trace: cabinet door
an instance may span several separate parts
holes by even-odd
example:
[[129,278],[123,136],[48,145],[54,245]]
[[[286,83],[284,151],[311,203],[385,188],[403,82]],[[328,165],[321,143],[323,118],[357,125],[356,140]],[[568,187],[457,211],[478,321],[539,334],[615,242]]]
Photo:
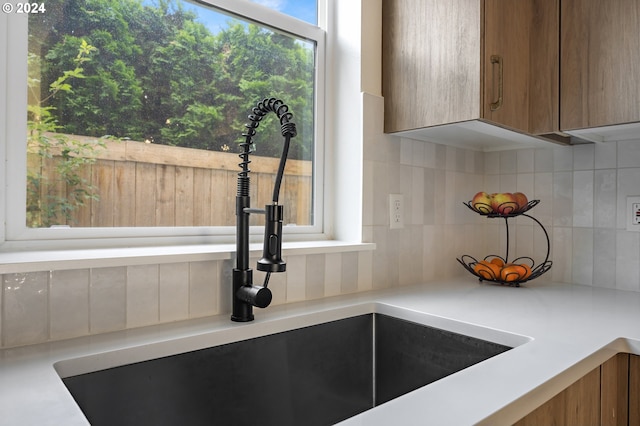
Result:
[[640,2],[636,0],[617,0],[613,1],[591,0],[561,0],[561,129],[568,130],[640,121],[640,49]]
[[480,118],[480,30],[481,0],[382,0],[383,38],[383,93],[385,105],[385,132],[395,132]]
[[559,7],[558,0],[485,0],[484,19],[484,48],[483,55],[484,85],[483,118],[515,129],[534,134],[550,133],[559,130]]
[[601,426],[625,426],[638,423],[628,423],[628,415],[629,401],[628,397],[629,387],[629,354],[625,353],[619,353],[601,365]]
[[635,425],[640,424],[640,357],[623,353],[619,353],[520,420],[515,425],[523,426],[547,424],[570,425],[587,425],[618,426]]
[[629,355],[629,399],[628,403],[629,413],[629,425],[636,425],[640,424],[640,356],[636,355]]
[[547,402],[514,424],[521,426],[556,425],[573,426],[596,425],[600,423],[600,366],[593,370]]

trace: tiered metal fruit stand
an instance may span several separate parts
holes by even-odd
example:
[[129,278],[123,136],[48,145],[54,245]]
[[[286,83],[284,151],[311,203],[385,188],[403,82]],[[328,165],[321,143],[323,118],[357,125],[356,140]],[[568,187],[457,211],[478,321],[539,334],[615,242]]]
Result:
[[[537,200],[531,200],[522,209],[515,205],[511,206],[501,206],[503,214],[495,213],[490,206],[478,205],[473,206],[471,201],[462,203],[473,211],[483,216],[490,218],[500,218],[504,219],[506,228],[506,252],[504,257],[497,255],[488,255],[483,260],[490,261],[494,259],[499,259],[505,264],[513,263],[518,264],[526,263],[530,266],[531,272],[525,279],[505,280],[501,278],[499,274],[487,274],[486,272],[482,275],[475,271],[475,267],[480,261],[469,255],[463,255],[456,260],[474,276],[478,277],[481,282],[485,280],[491,282],[517,287],[526,282],[537,278],[547,272],[552,267],[552,261],[549,260],[550,248],[550,242],[548,233],[542,224],[535,218],[526,213],[537,205],[541,201]],[[544,261],[536,265],[534,261],[531,257],[524,256],[509,260],[509,243],[510,239],[509,230],[509,219],[519,216],[524,216],[536,222],[542,230],[546,238],[547,248],[546,255]]]

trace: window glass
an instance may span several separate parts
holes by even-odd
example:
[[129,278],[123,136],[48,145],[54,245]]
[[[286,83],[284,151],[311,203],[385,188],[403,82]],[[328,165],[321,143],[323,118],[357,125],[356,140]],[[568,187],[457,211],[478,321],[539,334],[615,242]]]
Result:
[[[314,118],[315,42],[245,20],[200,4],[168,0],[48,0],[46,13],[29,16],[27,175],[26,226],[32,228],[75,227],[229,226],[235,224],[235,195],[239,145],[249,112],[261,99],[272,96],[283,100],[293,112],[298,134],[292,141],[280,199],[285,203],[285,224],[313,225]],[[269,114],[262,122],[254,139],[256,152],[251,157],[252,204],[259,207],[269,202],[283,141],[275,114]],[[252,215],[253,224],[260,224],[260,215]]]

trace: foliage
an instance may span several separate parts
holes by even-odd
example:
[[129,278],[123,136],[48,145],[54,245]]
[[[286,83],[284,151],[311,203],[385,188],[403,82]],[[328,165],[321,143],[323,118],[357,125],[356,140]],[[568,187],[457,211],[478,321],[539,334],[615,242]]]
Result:
[[[55,107],[42,105],[48,100],[62,93],[72,93],[71,79],[84,79],[83,65],[90,60],[89,55],[96,49],[81,39],[77,50],[77,54],[73,60],[75,69],[63,71],[59,77],[49,84],[49,94],[39,102],[30,103],[28,107],[28,146],[34,151],[39,167],[30,167],[27,174],[27,227],[47,227],[57,224],[66,224],[72,220],[74,212],[89,199],[97,200],[96,188],[83,176],[84,167],[95,162],[94,153],[105,145],[99,142],[85,142],[71,139],[64,135],[55,133],[60,128],[55,117]],[[55,177],[42,174],[45,167],[39,166],[47,162],[55,164]],[[29,75],[28,84],[29,90],[34,90],[41,83],[37,77]],[[31,66],[40,59],[30,54],[28,58],[31,70],[38,68]],[[61,185],[67,190],[63,197],[56,188]]]
[[[222,151],[239,141],[251,109],[263,98],[274,96],[283,99],[295,114],[298,136],[292,140],[290,158],[311,159],[313,142],[313,52],[294,39],[259,26],[230,19],[225,28],[215,34],[199,21],[195,13],[185,9],[178,0],[158,0],[153,4],[147,0],[48,0],[46,15],[30,15],[29,25],[31,36],[29,50],[34,54],[42,53],[42,87],[49,87],[70,69],[75,69],[78,50],[84,41],[95,48],[90,60],[82,63],[82,78],[75,78],[72,90],[41,96],[60,132],[100,137],[105,135],[169,145]],[[269,114],[255,139],[259,155],[279,156],[282,144],[279,128]]]

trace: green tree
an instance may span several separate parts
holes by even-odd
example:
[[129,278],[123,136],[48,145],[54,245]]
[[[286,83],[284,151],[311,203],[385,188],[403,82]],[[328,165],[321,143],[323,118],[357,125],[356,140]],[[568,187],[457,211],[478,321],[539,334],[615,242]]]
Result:
[[[64,135],[54,133],[60,128],[54,115],[55,106],[42,106],[48,99],[63,93],[72,93],[71,81],[85,78],[82,67],[90,60],[89,55],[96,49],[83,40],[74,59],[75,68],[65,71],[49,85],[49,95],[41,101],[28,105],[28,146],[40,163],[52,162],[55,166],[55,178],[45,174],[41,167],[29,168],[27,175],[27,227],[47,227],[57,224],[66,224],[72,221],[74,212],[88,200],[99,200],[96,189],[82,174],[85,167],[95,162],[95,152],[105,145],[97,141],[93,143],[75,140]],[[39,86],[39,79],[33,75],[29,75],[28,86],[31,91]],[[39,57],[29,54],[30,66],[39,61]],[[61,185],[65,190],[63,194],[58,190]],[[39,69],[32,65],[29,69]]]
[[[61,132],[101,137],[105,135],[171,145],[213,150],[222,150],[240,140],[249,113],[258,101],[271,96],[282,98],[295,114],[298,136],[292,140],[291,158],[311,159],[313,138],[313,52],[299,41],[256,25],[229,20],[228,27],[214,34],[177,0],[159,0],[154,6],[139,0],[50,0],[47,7],[51,14],[30,16],[30,51],[43,57],[43,89],[54,81],[66,70],[73,69],[74,59],[83,39],[96,48],[90,63],[85,64],[84,78],[74,82],[73,90],[63,96],[49,97],[43,107],[52,107],[51,112]],[[255,140],[259,155],[280,156],[282,141],[278,125],[272,122],[275,116],[271,114],[264,121]]]

